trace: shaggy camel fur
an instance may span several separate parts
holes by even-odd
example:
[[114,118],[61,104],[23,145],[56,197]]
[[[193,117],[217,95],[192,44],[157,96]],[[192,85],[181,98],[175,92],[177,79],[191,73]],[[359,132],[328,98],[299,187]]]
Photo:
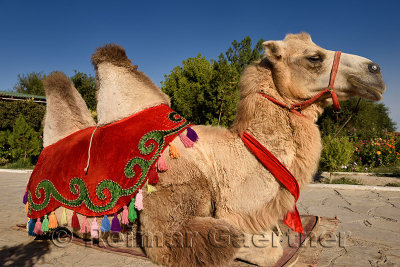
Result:
[[[272,247],[273,230],[278,221],[294,206],[294,198],[258,161],[241,142],[240,134],[247,131],[254,136],[266,147],[294,174],[301,188],[310,181],[316,170],[321,150],[320,132],[315,122],[325,106],[331,104],[331,99],[325,98],[303,110],[304,117],[297,116],[263,98],[258,92],[262,92],[287,104],[308,99],[324,89],[328,85],[334,52],[323,49],[314,44],[308,34],[303,33],[296,35],[289,34],[283,41],[265,41],[265,55],[262,60],[247,67],[241,77],[240,86],[240,97],[236,119],[231,129],[208,126],[193,126],[200,139],[193,148],[186,149],[178,138],[172,142],[181,152],[180,159],[171,159],[165,154],[169,170],[160,174],[160,180],[156,187],[157,191],[151,194],[144,194],[144,210],[140,212],[140,230],[142,237],[142,245],[146,253],[155,263],[173,266],[226,266],[236,257],[261,266],[272,266],[283,253],[278,241]],[[115,45],[109,45],[99,49],[92,58],[99,84],[98,113],[101,124],[106,124],[135,113],[150,106],[168,102],[164,94],[153,85],[143,73],[138,72],[126,57],[124,49]],[[338,99],[343,100],[356,95],[378,101],[386,88],[380,74],[368,71],[369,59],[343,53],[335,83]],[[255,245],[254,238],[264,240],[264,246]]]
[[87,107],[85,102],[74,86],[69,78],[63,73],[59,72],[55,72],[44,80],[44,86],[46,94],[46,111],[44,124],[43,145],[45,147],[52,144],[65,137],[79,130],[87,128],[96,125]]

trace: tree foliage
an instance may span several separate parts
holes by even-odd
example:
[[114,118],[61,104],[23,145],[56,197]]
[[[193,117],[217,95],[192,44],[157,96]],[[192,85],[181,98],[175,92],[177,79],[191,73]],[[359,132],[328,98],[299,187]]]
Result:
[[34,102],[30,100],[25,101],[0,101],[0,131],[7,130],[12,130],[15,121],[19,115],[23,115],[30,127],[32,127],[35,131],[39,132],[41,128],[45,112],[45,106]]
[[37,134],[32,127],[30,127],[21,113],[14,124],[13,129],[11,133],[8,137],[8,143],[10,147],[11,156],[15,160],[23,159],[25,161],[31,161],[32,157],[39,155],[41,148],[41,144]]
[[323,136],[334,134],[343,123],[353,114],[353,116],[350,121],[340,134],[340,136],[346,136],[355,137],[358,139],[369,139],[375,137],[383,137],[387,132],[391,132],[395,130],[395,124],[389,116],[387,107],[382,103],[377,103],[367,100],[362,99],[356,110],[358,99],[353,98],[346,101],[341,102],[342,109],[342,113],[337,116],[333,111],[332,107],[326,108],[323,114],[319,119],[318,122]]
[[75,87],[82,96],[87,105],[89,109],[93,111],[96,110],[97,103],[96,100],[96,84],[95,79],[93,76],[74,70],[74,74],[71,78],[72,81]]
[[240,42],[234,41],[225,54],[220,54],[217,60],[208,60],[200,54],[192,58],[183,61],[182,66],[178,66],[173,69],[169,75],[165,75],[165,80],[162,84],[162,90],[171,97],[172,108],[192,122],[198,124],[208,124],[228,126],[233,122],[235,114],[238,97],[238,84],[240,74],[247,65],[253,61],[261,57],[263,39],[259,41],[253,49],[250,37],[246,37]]
[[31,94],[36,95],[44,96],[45,94],[43,82],[42,82],[45,77],[45,75],[41,72],[33,72],[25,75],[23,74],[18,74],[18,80],[16,85],[14,86],[14,90],[19,93]]

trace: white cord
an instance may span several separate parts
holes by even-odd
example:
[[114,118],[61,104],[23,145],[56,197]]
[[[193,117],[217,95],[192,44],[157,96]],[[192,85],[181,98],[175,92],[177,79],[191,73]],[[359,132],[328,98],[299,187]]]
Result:
[[90,140],[88,151],[88,158],[86,168],[84,168],[85,174],[88,171],[90,159],[90,154],[92,142],[94,134],[98,127],[96,126],[92,133]]

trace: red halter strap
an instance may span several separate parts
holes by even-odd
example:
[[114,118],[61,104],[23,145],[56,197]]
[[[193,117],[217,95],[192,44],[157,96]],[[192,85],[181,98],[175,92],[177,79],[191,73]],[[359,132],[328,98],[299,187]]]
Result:
[[299,103],[295,103],[287,105],[275,99],[260,92],[261,95],[268,99],[272,102],[284,108],[288,109],[292,112],[298,115],[303,116],[300,112],[304,108],[312,104],[318,100],[322,96],[329,92],[331,96],[333,103],[333,107],[335,111],[339,112],[341,109],[337,96],[334,89],[334,84],[340,61],[341,51],[336,51],[335,53],[334,60],[330,76],[330,81],[328,87],[313,97],[305,101]]

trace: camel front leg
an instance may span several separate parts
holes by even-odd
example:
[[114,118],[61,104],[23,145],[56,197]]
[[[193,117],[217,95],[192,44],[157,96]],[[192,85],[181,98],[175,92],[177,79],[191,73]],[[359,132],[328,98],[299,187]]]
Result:
[[283,250],[280,243],[280,238],[275,232],[271,231],[261,234],[254,234],[244,233],[237,246],[240,247],[236,255],[236,258],[260,266],[274,266],[281,257],[283,253]]

